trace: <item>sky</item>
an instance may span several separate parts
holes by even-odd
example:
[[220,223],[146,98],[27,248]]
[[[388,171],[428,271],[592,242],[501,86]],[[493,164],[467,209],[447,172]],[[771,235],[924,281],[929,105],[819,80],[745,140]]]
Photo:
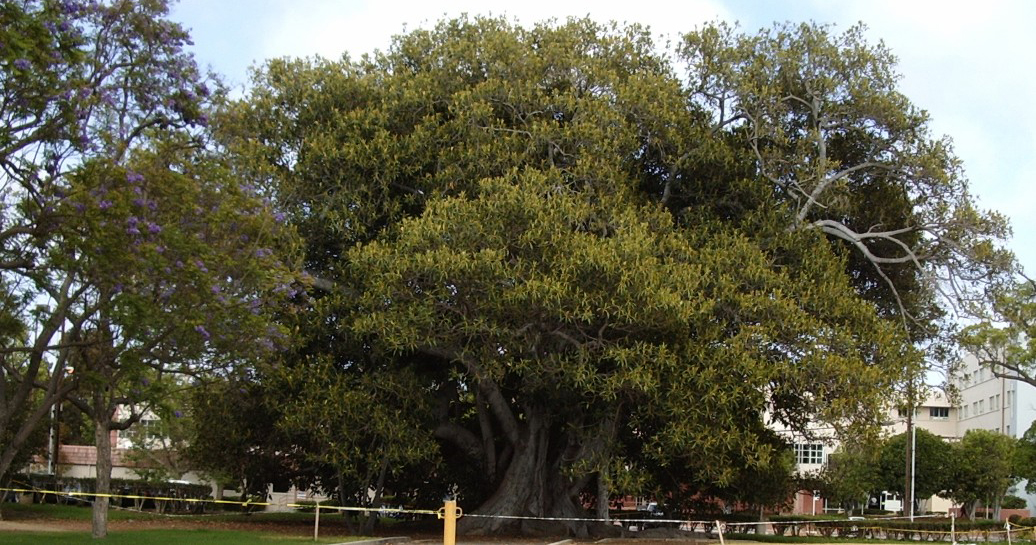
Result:
[[195,58],[241,89],[247,84],[249,69],[270,58],[321,56],[336,59],[346,52],[353,58],[390,46],[392,36],[411,29],[432,27],[438,20],[463,14],[505,15],[525,24],[571,16],[589,16],[596,20],[645,24],[661,38],[675,38],[705,22],[720,20],[739,23],[749,33],[777,22],[812,21],[834,25],[836,30],[864,22],[871,42],[883,41],[899,59],[902,92],[917,106],[929,112],[934,136],[949,135],[971,183],[971,190],[981,208],[999,211],[1009,218],[1015,235],[1008,243],[1030,276],[1036,276],[1036,185],[1030,181],[1036,173],[1036,31],[1036,3],[1025,0],[938,0],[764,0],[594,1],[526,0],[519,2],[448,0],[438,2],[343,0],[179,0],[170,17],[192,32]]

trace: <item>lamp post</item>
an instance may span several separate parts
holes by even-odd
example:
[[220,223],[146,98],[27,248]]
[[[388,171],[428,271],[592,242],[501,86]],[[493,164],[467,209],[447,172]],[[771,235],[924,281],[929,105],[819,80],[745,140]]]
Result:
[[916,495],[916,424],[915,422],[911,429],[911,474],[910,497],[910,511],[909,520],[913,523],[914,517],[914,503]]

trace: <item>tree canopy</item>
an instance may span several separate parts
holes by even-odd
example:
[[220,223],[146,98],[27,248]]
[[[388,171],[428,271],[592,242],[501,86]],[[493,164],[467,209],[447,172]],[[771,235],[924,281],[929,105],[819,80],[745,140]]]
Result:
[[[406,375],[423,382],[409,393],[426,396],[438,408],[431,423],[417,419],[396,441],[433,435],[451,455],[478,465],[482,473],[458,492],[482,504],[478,513],[543,516],[579,514],[576,496],[595,481],[635,483],[642,474],[674,493],[690,482],[723,487],[747,469],[765,467],[782,451],[767,425],[774,421],[802,431],[816,419],[844,427],[875,425],[893,385],[915,375],[921,360],[912,343],[939,335],[943,293],[968,302],[970,283],[998,273],[1010,257],[995,246],[1005,227],[1001,217],[976,210],[948,142],[929,136],[926,116],[897,91],[894,58],[883,46],[866,44],[858,27],[837,35],[820,25],[780,26],[751,37],[719,24],[689,33],[675,55],[659,54],[645,29],[579,20],[521,28],[499,18],[462,18],[397,37],[390,49],[359,60],[274,60],[258,71],[250,93],[213,121],[239,172],[264,189],[304,238],[306,268],[313,277],[312,313],[301,317],[299,348],[281,362],[287,371],[305,375],[310,364],[333,365],[349,379],[324,381],[335,388]],[[466,518],[469,529],[495,530],[516,521]]]

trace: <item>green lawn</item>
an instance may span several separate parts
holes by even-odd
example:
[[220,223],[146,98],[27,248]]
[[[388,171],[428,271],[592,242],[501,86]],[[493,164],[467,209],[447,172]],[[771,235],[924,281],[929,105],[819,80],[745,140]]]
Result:
[[[249,514],[234,512],[219,513],[218,511],[211,511],[204,515],[160,515],[152,513],[111,508],[109,512],[109,520],[200,520],[223,521],[274,522],[313,521],[314,513],[290,512],[277,512],[273,513],[257,512]],[[89,505],[34,504],[26,505],[10,503],[0,504],[0,513],[11,520],[35,520],[39,519],[56,520],[91,520],[91,510]],[[335,516],[323,511],[322,517]]]
[[[248,544],[258,542],[269,542],[290,543],[313,542],[312,537],[296,537],[262,533],[224,530],[138,530],[110,532],[108,538],[99,542],[114,545],[137,545],[144,543],[155,545],[194,543],[225,545]],[[0,532],[0,542],[7,544],[43,544],[64,544],[99,543],[91,537],[89,532]],[[318,543],[336,543],[361,539],[357,538],[330,537],[321,539]]]
[[[723,535],[727,540],[750,541],[772,543],[833,544],[843,543],[848,544],[907,544],[917,545],[923,543],[934,545],[950,545],[950,541],[908,541],[873,539],[866,539],[862,537],[845,538],[814,536],[791,536],[747,534],[731,533]],[[1012,544],[1017,545],[1036,545],[1033,541],[1013,539]],[[1006,545],[1006,541],[989,543]],[[973,543],[967,540],[959,539],[960,542]]]

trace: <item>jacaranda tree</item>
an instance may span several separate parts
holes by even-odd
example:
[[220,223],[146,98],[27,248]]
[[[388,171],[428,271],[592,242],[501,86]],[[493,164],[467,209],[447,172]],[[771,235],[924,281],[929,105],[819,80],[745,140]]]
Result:
[[[0,270],[5,288],[5,321],[16,324],[4,331],[0,424],[5,440],[0,447],[0,474],[4,474],[52,404],[67,396],[90,416],[97,428],[99,492],[105,492],[110,471],[109,430],[130,426],[170,374],[226,372],[284,336],[265,311],[269,303],[289,299],[292,277],[284,261],[290,238],[260,194],[241,183],[223,164],[205,138],[206,115],[216,88],[183,50],[189,36],[168,19],[164,0],[94,2],[21,0],[0,5],[0,117],[0,174],[4,203],[0,241]],[[106,534],[107,498],[95,502],[94,536]],[[128,420],[114,421],[119,404],[131,410]]]

